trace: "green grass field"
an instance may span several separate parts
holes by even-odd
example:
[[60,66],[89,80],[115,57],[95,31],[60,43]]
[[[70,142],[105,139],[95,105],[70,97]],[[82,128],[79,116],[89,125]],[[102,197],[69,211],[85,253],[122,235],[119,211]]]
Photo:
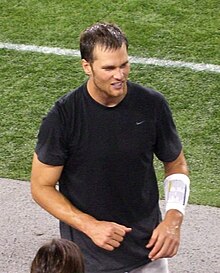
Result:
[[[0,5],[0,42],[65,48],[70,49],[78,49],[79,34],[84,28],[97,21],[108,21],[117,23],[127,34],[130,43],[129,55],[151,58],[156,58],[198,63],[219,65],[220,57],[219,47],[220,43],[220,2],[216,0],[196,1],[189,0],[179,1],[168,0],[160,1],[132,0],[124,1],[92,1],[64,0],[60,1],[34,0],[1,0]],[[81,84],[86,78],[80,66],[80,59],[76,57],[64,56],[0,49],[0,82],[1,86],[0,99],[0,176],[14,179],[29,180],[32,156],[34,149],[38,129],[42,118],[57,99],[62,95]],[[181,137],[184,145],[184,149],[190,170],[191,184],[191,191],[190,202],[193,203],[220,207],[220,73],[216,72],[199,72],[184,68],[177,68],[159,67],[151,65],[132,64],[130,79],[146,86],[150,86],[163,93],[169,102]],[[163,177],[161,164],[156,160],[157,170],[161,189]]]

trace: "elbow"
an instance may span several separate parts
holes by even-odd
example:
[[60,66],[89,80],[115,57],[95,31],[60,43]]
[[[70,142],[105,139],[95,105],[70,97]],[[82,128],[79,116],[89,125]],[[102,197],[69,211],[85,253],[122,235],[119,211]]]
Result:
[[38,188],[35,183],[33,179],[31,177],[30,186],[30,190],[32,199],[36,202],[37,202],[37,196]]

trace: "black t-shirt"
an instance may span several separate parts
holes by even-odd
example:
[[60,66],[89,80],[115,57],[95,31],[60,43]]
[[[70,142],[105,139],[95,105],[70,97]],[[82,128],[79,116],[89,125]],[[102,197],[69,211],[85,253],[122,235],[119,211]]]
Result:
[[55,105],[44,119],[39,132],[36,150],[39,160],[46,164],[53,165],[63,165],[64,167],[59,183],[59,189],[77,208],[99,220],[112,221],[132,228],[132,232],[128,233],[120,247],[111,252],[105,250],[98,247],[84,234],[70,227],[64,223],[60,222],[61,236],[74,241],[79,245],[85,257],[86,273],[120,273],[131,270],[149,262],[147,258],[149,251],[145,246],[149,240],[153,230],[157,226],[161,219],[158,202],[159,196],[157,182],[153,165],[153,159],[154,153],[161,161],[168,162],[176,159],[182,148],[167,102],[160,93],[133,83],[128,82],[128,92],[125,98],[115,107],[106,107],[96,102],[90,97],[85,84],[61,98]]

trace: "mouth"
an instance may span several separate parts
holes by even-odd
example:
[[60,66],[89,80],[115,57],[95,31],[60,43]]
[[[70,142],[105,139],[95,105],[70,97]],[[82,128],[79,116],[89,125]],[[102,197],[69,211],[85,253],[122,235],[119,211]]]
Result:
[[116,89],[121,89],[123,86],[124,82],[122,81],[121,82],[117,82],[110,84]]

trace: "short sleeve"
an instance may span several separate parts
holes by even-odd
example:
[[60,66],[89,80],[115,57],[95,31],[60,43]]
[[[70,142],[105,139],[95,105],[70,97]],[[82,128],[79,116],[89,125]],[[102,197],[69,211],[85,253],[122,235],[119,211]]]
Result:
[[56,104],[43,120],[39,130],[35,151],[38,156],[38,159],[42,162],[49,165],[59,166],[64,165],[65,161],[67,157],[67,150],[65,126],[63,119],[62,114],[59,108]]
[[156,138],[155,151],[154,149],[155,154],[158,158],[160,160],[164,162],[169,162],[173,161],[177,158],[180,153],[182,149],[182,145],[173,119],[171,111],[168,104],[164,98],[163,98],[159,107],[158,112],[156,130]]

